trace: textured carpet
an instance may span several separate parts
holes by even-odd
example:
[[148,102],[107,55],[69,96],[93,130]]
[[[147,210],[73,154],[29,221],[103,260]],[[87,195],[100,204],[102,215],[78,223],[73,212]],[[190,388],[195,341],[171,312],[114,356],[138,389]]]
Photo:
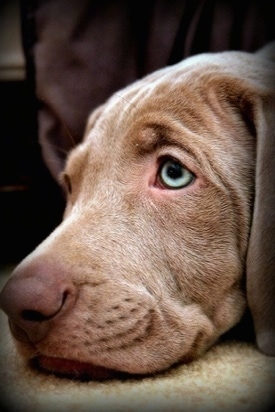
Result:
[[[158,412],[165,411],[198,411],[205,412],[210,411],[237,412],[241,411],[254,412],[260,412],[275,410],[274,404],[275,392],[275,358],[266,357],[257,350],[254,345],[241,342],[230,342],[218,344],[200,359],[188,365],[180,365],[153,377],[121,381],[117,380],[102,382],[80,382],[43,374],[27,369],[16,354],[8,329],[6,316],[1,311],[0,326],[1,335],[0,352],[0,395],[1,410],[21,412],[72,411],[154,411]],[[4,284],[11,270],[10,266],[1,269],[0,278],[1,284]]]

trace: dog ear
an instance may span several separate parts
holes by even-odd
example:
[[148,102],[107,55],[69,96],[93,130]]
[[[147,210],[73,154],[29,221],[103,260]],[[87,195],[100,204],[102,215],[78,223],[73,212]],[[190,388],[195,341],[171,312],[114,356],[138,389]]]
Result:
[[64,123],[55,111],[47,105],[39,112],[40,142],[44,161],[54,179],[59,182],[60,173],[64,170],[67,157],[70,151],[76,146],[84,140],[89,130],[93,127],[101,113],[104,106],[103,104],[94,109],[88,120],[85,127],[80,127],[76,127],[80,132],[72,135]]
[[255,195],[253,216],[247,258],[247,293],[248,303],[252,314],[258,347],[265,353],[271,355],[275,355],[275,240],[275,95],[272,98],[266,99],[258,113],[256,156],[255,189]]
[[88,118],[85,129],[84,134],[83,140],[85,140],[92,128],[94,128],[97,121],[101,115],[105,107],[105,104],[102,104],[95,109],[94,109]]
[[[275,356],[275,237],[275,92],[274,85],[275,81],[273,72],[273,90],[264,93],[254,110],[254,122],[256,126],[257,139],[256,148],[255,193],[253,216],[247,256],[247,294],[248,304],[252,315],[256,337],[257,344],[260,350],[269,355]],[[274,44],[261,50],[258,54],[264,58],[271,56],[271,52],[275,53],[275,49]]]

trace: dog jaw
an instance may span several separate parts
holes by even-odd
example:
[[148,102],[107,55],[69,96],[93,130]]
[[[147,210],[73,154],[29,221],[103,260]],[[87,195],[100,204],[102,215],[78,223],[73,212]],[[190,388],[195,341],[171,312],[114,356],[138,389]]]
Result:
[[[140,295],[140,299],[137,303],[136,294],[132,295],[133,290],[129,287],[127,302],[120,301],[120,308],[110,312],[110,308],[119,306],[118,299],[113,303],[110,297],[102,308],[98,308],[94,299],[94,316],[87,317],[85,313],[81,315],[77,304],[71,314],[71,319],[60,320],[57,324],[52,324],[51,329],[46,338],[34,344],[17,341],[18,350],[25,359],[29,359],[32,365],[49,372],[79,379],[103,379],[118,378],[124,376],[123,374],[142,375],[159,372],[179,362],[189,362],[207,350],[209,346],[213,344],[217,337],[213,323],[207,318],[198,305],[193,304],[182,307],[174,302],[167,299],[165,305],[159,305],[148,292],[144,292],[144,296]],[[82,325],[80,334],[76,334],[76,326]],[[100,292],[96,296],[100,301]],[[115,286],[110,285],[110,290]],[[133,304],[128,302],[132,300]]]

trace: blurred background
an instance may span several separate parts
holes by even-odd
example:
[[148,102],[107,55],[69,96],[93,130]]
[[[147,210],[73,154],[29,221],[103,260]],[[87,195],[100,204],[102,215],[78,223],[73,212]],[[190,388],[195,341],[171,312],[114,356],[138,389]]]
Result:
[[37,140],[36,105],[33,82],[26,78],[26,66],[23,53],[21,35],[20,6],[20,0],[6,0],[0,2],[0,95],[1,99],[0,122],[0,231],[1,238],[0,257],[0,264],[16,263],[31,251],[57,224],[61,219],[63,207],[63,201],[59,188],[46,168],[42,159],[40,147]]

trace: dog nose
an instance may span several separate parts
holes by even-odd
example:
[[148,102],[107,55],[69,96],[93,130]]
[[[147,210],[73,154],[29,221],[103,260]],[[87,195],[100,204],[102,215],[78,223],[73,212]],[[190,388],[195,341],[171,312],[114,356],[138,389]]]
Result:
[[44,261],[37,264],[22,264],[16,269],[0,294],[0,306],[9,318],[10,329],[17,340],[36,343],[44,338],[48,333],[53,323],[62,312],[62,315],[70,308],[73,300],[74,292],[72,285],[68,285],[64,271],[56,265],[50,264]]

